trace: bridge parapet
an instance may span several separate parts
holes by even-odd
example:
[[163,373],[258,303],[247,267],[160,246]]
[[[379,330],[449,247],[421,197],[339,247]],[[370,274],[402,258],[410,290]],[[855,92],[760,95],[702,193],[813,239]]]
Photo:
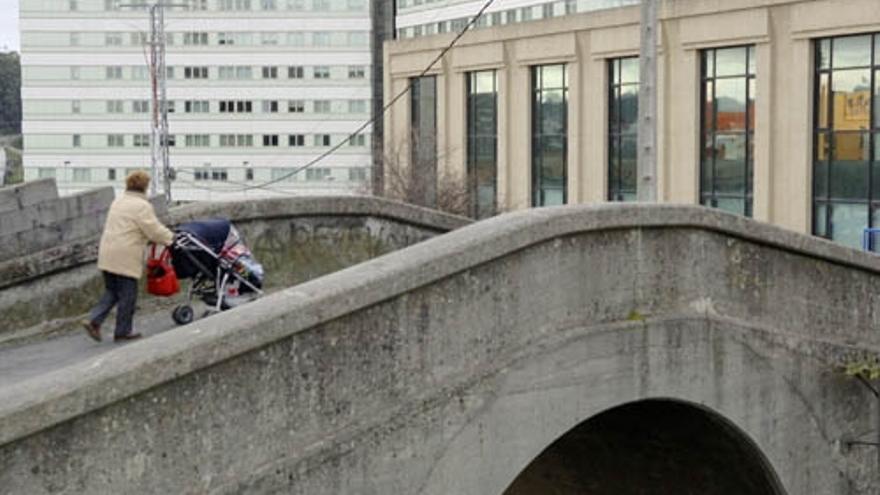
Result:
[[[176,224],[199,218],[222,217],[230,219],[240,228],[249,244],[266,267],[271,287],[290,285],[411,244],[469,223],[467,219],[380,198],[344,196],[267,199],[238,202],[195,203],[166,210],[157,204],[157,210],[167,223]],[[65,320],[83,314],[99,295],[101,282],[94,265],[97,254],[97,245],[107,208],[89,214],[82,220],[95,226],[88,234],[43,250],[27,250],[24,255],[0,262],[0,313],[5,314],[0,329],[0,341],[3,334],[53,319],[59,320],[48,329],[64,326]],[[112,199],[112,188],[87,194],[103,197],[110,193],[106,206]]]
[[785,490],[790,494],[877,493],[876,453],[841,450],[839,440],[873,429],[870,395],[834,369],[853,357],[875,355],[880,349],[880,303],[873,290],[880,276],[880,260],[868,254],[715,211],[686,206],[610,205],[537,209],[491,219],[277,293],[249,305],[146,340],[0,392],[0,484],[16,493],[57,493],[73,485],[90,492],[303,493],[500,494],[526,465],[555,439],[595,414],[630,402],[654,398],[675,399],[715,411],[747,434],[764,456]]

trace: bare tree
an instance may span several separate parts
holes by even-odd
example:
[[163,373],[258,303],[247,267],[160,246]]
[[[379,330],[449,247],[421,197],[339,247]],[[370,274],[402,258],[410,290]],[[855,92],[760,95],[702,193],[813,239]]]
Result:
[[449,167],[437,168],[437,162],[446,155],[437,153],[433,156],[427,156],[423,153],[412,153],[412,146],[417,144],[414,139],[409,142],[401,142],[396,149],[382,156],[382,162],[377,169],[384,171],[384,196],[417,205],[433,208],[450,213],[465,216],[470,214],[471,195],[465,175],[451,171]]

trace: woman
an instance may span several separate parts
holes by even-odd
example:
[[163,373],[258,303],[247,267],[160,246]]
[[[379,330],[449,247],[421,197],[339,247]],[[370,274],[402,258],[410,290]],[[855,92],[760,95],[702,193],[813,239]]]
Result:
[[132,323],[138,291],[138,281],[143,271],[145,246],[150,242],[167,246],[173,242],[173,232],[161,224],[145,194],[151,178],[146,172],[138,170],[131,173],[126,177],[126,191],[111,204],[100,241],[97,265],[103,276],[105,291],[99,302],[91,311],[88,319],[81,322],[89,336],[97,341],[101,341],[101,325],[113,307],[117,306],[116,326],[114,333],[114,341],[122,341],[140,338],[141,334],[132,331]]

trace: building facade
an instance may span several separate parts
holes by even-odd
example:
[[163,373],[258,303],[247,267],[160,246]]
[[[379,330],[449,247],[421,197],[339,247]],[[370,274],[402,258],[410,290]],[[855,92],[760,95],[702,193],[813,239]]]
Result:
[[[880,8],[875,0],[781,0],[665,1],[660,10],[658,86],[658,197],[665,203],[699,203],[858,247],[864,228],[880,226]],[[430,135],[436,149],[436,177],[457,176],[469,191],[471,214],[482,216],[499,211],[555,204],[631,200],[635,198],[639,77],[639,7],[631,6],[475,30],[467,34],[425,78],[435,90],[428,95],[414,93],[385,116],[385,151],[407,166],[421,166],[421,153],[412,152]],[[405,89],[452,38],[452,33],[388,42],[385,53],[385,98]],[[436,128],[426,129],[413,120],[413,107],[423,114],[428,103],[436,114]]]
[[[183,0],[166,9],[168,110],[171,164],[177,175],[172,187],[173,200],[228,199],[283,194],[319,194],[369,191],[371,156],[371,127],[350,138],[351,134],[372,116],[371,18],[369,0]],[[21,0],[24,165],[26,178],[55,177],[63,194],[110,184],[119,187],[126,171],[151,165],[150,131],[153,106],[148,64],[149,16],[146,10],[126,5],[141,3],[115,0]],[[341,149],[305,170],[299,168],[341,143]]]

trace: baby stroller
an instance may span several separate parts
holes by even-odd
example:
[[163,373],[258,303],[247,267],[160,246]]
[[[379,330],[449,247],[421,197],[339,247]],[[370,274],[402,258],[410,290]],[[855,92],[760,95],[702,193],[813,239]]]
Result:
[[174,242],[171,247],[172,264],[178,279],[191,279],[186,303],[175,308],[172,313],[173,320],[180,325],[191,323],[194,315],[192,300],[197,296],[209,306],[205,316],[248,302],[262,295],[263,269],[243,242],[238,232],[228,219],[212,219],[181,224],[176,231]]

